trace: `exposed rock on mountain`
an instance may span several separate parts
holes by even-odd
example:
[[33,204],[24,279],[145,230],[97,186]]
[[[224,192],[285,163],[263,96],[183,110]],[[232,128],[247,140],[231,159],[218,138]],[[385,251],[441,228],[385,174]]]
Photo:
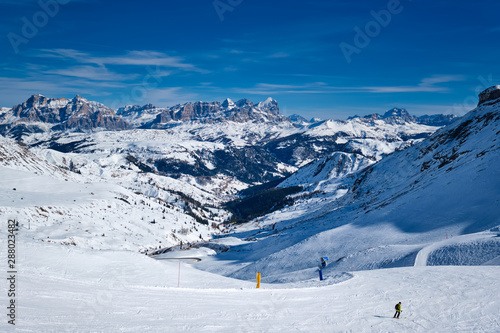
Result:
[[301,125],[306,125],[310,122],[307,119],[297,114],[294,114],[288,117],[294,124]]
[[417,120],[418,123],[430,126],[439,126],[439,127],[448,125],[450,124],[458,118],[457,116],[450,114],[444,115],[446,114],[437,114],[435,115],[426,115],[418,117]]
[[486,104],[490,104],[495,103],[499,98],[500,100],[500,85],[496,85],[489,88],[485,90],[479,94],[479,101],[478,106],[479,106],[486,103]]
[[382,115],[375,113],[363,117],[355,116],[347,119],[354,119],[358,118],[366,121],[370,121],[381,120],[387,123],[392,124],[402,124],[410,122],[431,126],[445,126],[449,124],[455,120],[457,116],[451,114],[447,115],[442,114],[430,115],[425,115],[418,117],[412,116],[406,109],[392,108]]
[[269,98],[264,101],[257,104],[245,99],[240,100],[236,103],[229,99],[224,100],[222,103],[218,102],[204,102],[200,101],[193,103],[188,103],[167,108],[158,108],[150,104],[141,107],[137,105],[120,108],[117,113],[136,128],[151,129],[159,129],[170,128],[177,125],[182,122],[193,121],[204,123],[209,123],[225,121],[242,122],[278,122],[289,121],[286,117],[280,114],[278,104],[274,99]]
[[166,128],[171,127],[172,123],[178,122],[193,121],[208,123],[223,121],[230,121],[243,123],[251,121],[256,122],[277,122],[289,121],[288,118],[280,114],[278,104],[274,99],[269,98],[264,101],[257,104],[257,105],[245,99],[240,100],[235,103],[229,99],[222,102],[198,102],[185,104],[163,109],[158,109],[159,112],[153,121],[143,122],[140,128]]
[[[69,130],[85,131],[98,129],[117,130],[123,130],[131,127],[111,109],[99,103],[87,100],[78,95],[71,99],[57,98],[59,99],[51,99],[41,95],[33,95],[25,102],[13,107],[11,111],[0,115],[0,121],[4,126],[3,131],[16,132],[16,126],[20,125],[21,130],[29,126],[38,127],[38,131],[42,131],[48,129],[56,131],[59,130]],[[37,132],[36,128],[31,130],[31,132]]]

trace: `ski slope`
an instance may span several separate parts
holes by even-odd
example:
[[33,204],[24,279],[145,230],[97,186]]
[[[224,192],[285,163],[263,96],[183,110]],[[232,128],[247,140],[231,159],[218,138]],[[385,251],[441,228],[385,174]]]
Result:
[[[0,332],[16,329],[21,332],[400,332],[500,332],[500,291],[498,279],[500,268],[499,206],[498,135],[500,128],[499,106],[486,106],[477,109],[422,143],[391,155],[365,169],[372,162],[347,154],[334,154],[308,166],[287,181],[292,183],[310,185],[295,204],[233,229],[234,233],[193,249],[165,253],[160,261],[137,252],[209,238],[213,230],[194,223],[194,218],[185,214],[171,191],[183,183],[152,177],[134,177],[135,168],[114,168],[124,162],[121,156],[105,152],[79,175],[67,172],[41,161],[63,161],[63,154],[40,152],[35,156],[8,141],[0,152],[0,218],[3,226],[0,230],[0,257],[7,264],[7,219],[14,216],[21,223],[16,235],[16,296],[1,295],[0,302],[5,310],[10,298],[16,301],[16,328],[9,325],[5,317],[0,323]],[[330,265],[323,270],[324,281],[319,282],[316,266],[320,255],[331,257]],[[401,320],[393,319],[394,305],[402,301],[403,312]],[[255,289],[257,271],[262,273],[262,289]],[[196,193],[203,203],[211,200],[199,188]],[[133,186],[126,186],[127,176],[134,180]],[[9,288],[7,279],[3,278],[2,286]]]
[[438,242],[432,243],[422,248],[416,255],[414,266],[441,265],[472,265],[485,264],[489,261],[499,257],[500,249],[500,234],[495,231],[488,231],[483,232],[450,237]]
[[[232,279],[198,270],[195,264],[156,260],[144,255],[122,251],[95,251],[69,246],[33,243],[20,232],[18,236],[18,266],[16,331],[23,332],[499,332],[500,289],[498,285],[499,266],[469,267],[411,267],[355,272],[353,277],[340,283],[318,286],[316,279],[308,288],[297,284],[276,285],[263,284],[260,289],[255,289],[255,282]],[[392,319],[394,304],[402,301],[402,316],[400,320]],[[0,324],[0,331],[13,331],[4,318]],[[2,245],[1,256],[5,263],[6,251]],[[6,297],[2,292],[1,303],[6,304]],[[4,227],[0,237],[5,238]],[[204,255],[199,249],[197,255]]]

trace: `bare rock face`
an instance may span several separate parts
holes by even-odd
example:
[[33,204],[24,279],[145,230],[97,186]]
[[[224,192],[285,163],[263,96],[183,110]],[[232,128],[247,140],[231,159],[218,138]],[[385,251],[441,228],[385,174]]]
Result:
[[[141,128],[161,128],[172,123],[190,121],[196,121],[206,123],[210,123],[227,120],[237,122],[280,122],[284,121],[289,122],[289,118],[281,114],[279,110],[278,104],[273,98],[269,98],[264,101],[254,105],[250,100],[242,99],[235,103],[229,99],[224,100],[222,103],[218,102],[202,102],[188,103],[181,105],[177,105],[169,108],[159,109],[155,119],[143,124]],[[126,110],[141,110],[145,107],[133,106]],[[137,111],[135,115],[127,114],[127,117],[132,118],[139,113]],[[124,114],[124,111],[120,111],[119,114]]]
[[25,102],[13,107],[11,111],[15,117],[19,118],[20,122],[34,122],[59,123],[67,116],[64,113],[54,112],[55,109],[63,108],[68,104],[69,100],[63,98],[57,99],[49,99],[42,95],[33,95]]
[[500,85],[496,85],[489,88],[485,90],[479,94],[479,101],[478,106],[485,104],[492,104],[492,103],[500,98]]
[[11,115],[16,118],[12,125],[14,126],[21,123],[45,123],[51,126],[52,130],[93,130],[97,129],[118,130],[126,129],[130,127],[121,117],[116,115],[115,111],[107,107],[100,103],[87,100],[78,95],[71,99],[59,98],[55,99],[51,99],[41,95],[33,95],[27,101],[12,108]]

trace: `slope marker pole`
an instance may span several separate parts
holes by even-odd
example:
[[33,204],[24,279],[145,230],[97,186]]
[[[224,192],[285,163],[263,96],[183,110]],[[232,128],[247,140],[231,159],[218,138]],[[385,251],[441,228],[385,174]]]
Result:
[[178,289],[180,286],[180,272],[181,266],[181,262],[179,259],[179,263],[178,278]]

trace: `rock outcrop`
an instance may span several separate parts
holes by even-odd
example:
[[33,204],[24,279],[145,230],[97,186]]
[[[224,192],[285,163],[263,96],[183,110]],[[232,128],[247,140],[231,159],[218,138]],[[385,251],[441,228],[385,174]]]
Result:
[[5,114],[0,118],[0,122],[4,123],[9,122],[10,127],[13,128],[19,125],[25,126],[28,124],[39,123],[43,123],[53,130],[79,130],[84,131],[100,129],[115,130],[123,130],[131,127],[120,116],[116,115],[115,111],[98,102],[90,101],[78,95],[71,99],[60,98],[52,99],[46,97],[42,95],[33,95],[25,102],[13,107],[11,111]]
[[480,106],[484,104],[491,104],[495,101],[500,98],[500,85],[498,85],[490,87],[479,94],[479,101],[478,106]]

